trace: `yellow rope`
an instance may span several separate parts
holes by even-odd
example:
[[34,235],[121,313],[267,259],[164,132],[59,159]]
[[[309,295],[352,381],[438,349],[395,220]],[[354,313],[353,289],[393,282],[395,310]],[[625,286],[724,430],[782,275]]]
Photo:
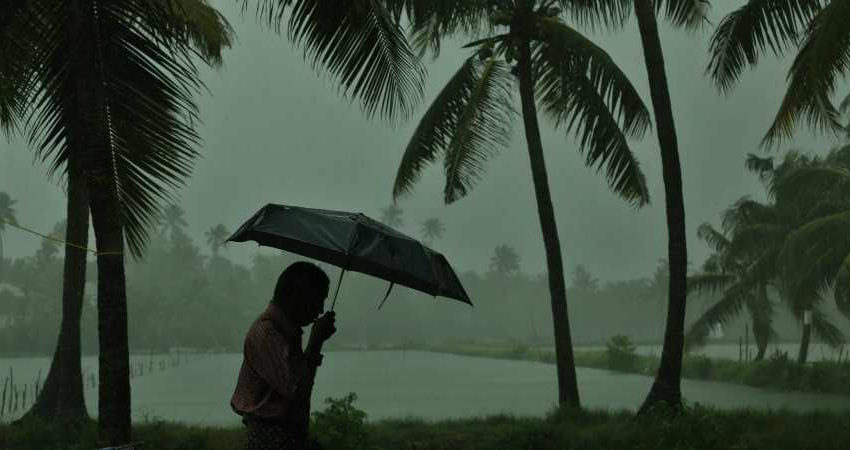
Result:
[[43,238],[71,246],[72,247],[92,253],[96,256],[105,255],[123,255],[123,252],[98,252],[95,250],[51,236],[43,234],[13,222],[2,219],[0,219],[0,222],[7,224],[11,226],[38,236]]

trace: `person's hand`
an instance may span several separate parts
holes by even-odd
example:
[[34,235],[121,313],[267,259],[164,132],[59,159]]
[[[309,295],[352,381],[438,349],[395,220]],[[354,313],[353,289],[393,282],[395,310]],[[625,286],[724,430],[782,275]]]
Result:
[[335,323],[335,313],[332,311],[325,314],[315,321],[312,327],[310,339],[310,342],[316,345],[320,346],[336,332]]

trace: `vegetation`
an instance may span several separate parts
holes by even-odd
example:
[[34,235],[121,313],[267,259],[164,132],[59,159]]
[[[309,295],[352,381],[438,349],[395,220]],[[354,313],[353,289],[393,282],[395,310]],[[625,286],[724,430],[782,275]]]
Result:
[[476,39],[466,46],[471,52],[422,117],[406,149],[397,173],[393,191],[394,199],[409,193],[424,167],[438,158],[444,159],[445,174],[444,200],[448,205],[466,196],[485,170],[484,164],[499,148],[508,146],[515,114],[513,94],[517,87],[546,257],[557,362],[559,404],[579,407],[580,403],[575,374],[563,262],[538,122],[538,107],[550,118],[554,126],[575,134],[586,165],[605,170],[605,177],[613,190],[631,204],[642,207],[650,199],[643,174],[627,143],[628,139],[642,136],[649,124],[649,114],[634,87],[608,54],[565,21],[569,14],[561,9],[567,2],[525,0],[513,2],[459,2],[440,4],[414,3],[409,13],[415,41],[424,52],[430,49],[438,54],[441,40],[449,36],[462,35]]
[[[688,405],[680,415],[657,409],[650,416],[635,418],[631,412],[582,411],[554,412],[542,418],[498,416],[431,422],[411,418],[365,423],[365,414],[352,405],[355,396],[339,399],[328,399],[329,408],[313,414],[311,434],[322,448],[378,450],[404,448],[430,449],[447,448],[468,448],[478,450],[492,450],[510,448],[531,448],[543,450],[595,449],[616,450],[668,449],[673,450],[714,450],[719,448],[796,450],[801,448],[832,450],[840,448],[850,440],[846,413],[813,412],[804,414],[785,412],[717,411],[698,405]],[[135,439],[146,447],[162,450],[227,450],[239,447],[244,432],[241,427],[224,428],[196,427],[156,421],[135,426]],[[79,438],[71,439],[56,425],[30,424],[27,428],[0,426],[0,447],[21,450],[88,450],[96,447],[94,426],[87,427]],[[347,430],[343,434],[333,430]]]
[[[800,366],[785,353],[777,352],[765,360],[759,361],[742,362],[724,359],[714,359],[701,354],[687,354],[683,361],[683,378],[733,383],[755,387],[808,392],[850,395],[850,359],[816,362],[806,366]],[[576,366],[653,376],[660,366],[660,359],[656,356],[637,355],[634,346],[626,336],[617,336],[608,341],[606,350],[576,352]],[[549,364],[554,363],[554,355],[551,351],[535,349],[526,345],[476,344],[414,345],[407,344],[388,348],[403,349],[417,349],[444,353],[500,359],[534,361]]]

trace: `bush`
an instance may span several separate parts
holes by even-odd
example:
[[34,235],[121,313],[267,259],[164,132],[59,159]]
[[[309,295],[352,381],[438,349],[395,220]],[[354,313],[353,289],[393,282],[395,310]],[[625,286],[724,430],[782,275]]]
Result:
[[622,335],[618,335],[613,337],[606,343],[609,369],[614,371],[629,372],[634,372],[636,367],[637,355],[635,346],[627,336]]
[[331,450],[361,450],[367,447],[368,441],[368,436],[365,426],[367,416],[365,412],[356,408],[353,404],[357,397],[355,393],[351,393],[340,399],[326,398],[325,403],[329,406],[322,411],[312,413],[311,435],[315,435],[322,447]]

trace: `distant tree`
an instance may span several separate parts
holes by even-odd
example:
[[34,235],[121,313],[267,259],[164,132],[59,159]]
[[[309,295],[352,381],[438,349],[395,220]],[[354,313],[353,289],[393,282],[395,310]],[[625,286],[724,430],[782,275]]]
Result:
[[54,227],[50,234],[48,234],[49,238],[42,239],[40,247],[36,252],[35,257],[35,262],[37,266],[42,267],[48,264],[55,259],[60,250],[60,241],[65,239],[66,221],[62,220],[54,225]]
[[511,246],[504,244],[497,246],[494,250],[494,254],[491,258],[490,263],[490,269],[500,277],[506,277],[519,270],[520,264],[520,260],[519,256]]
[[656,268],[648,282],[642,296],[645,300],[666,302],[669,292],[669,264],[667,258],[659,258]]
[[403,211],[397,204],[393,203],[387,207],[381,210],[381,222],[390,227],[395,228],[399,228],[403,226],[403,222],[402,217]]
[[598,281],[587,269],[584,265],[579,264],[575,268],[572,274],[572,287],[584,293],[593,293],[597,291],[599,286]]
[[14,207],[16,201],[11,198],[7,192],[0,192],[0,280],[4,279],[3,278],[4,250],[3,239],[7,224],[17,224],[16,213]]
[[185,212],[181,206],[173,204],[162,207],[160,223],[160,231],[163,235],[168,234],[173,244],[182,240],[186,236],[185,229],[188,225],[187,221],[185,219]]
[[440,219],[436,218],[429,218],[423,222],[422,226],[421,231],[423,238],[426,244],[431,245],[434,239],[442,238],[443,233],[445,229],[444,225]]
[[206,232],[207,243],[211,248],[212,252],[216,257],[218,254],[218,250],[224,245],[226,240],[230,235],[230,233],[223,224],[218,224]]

